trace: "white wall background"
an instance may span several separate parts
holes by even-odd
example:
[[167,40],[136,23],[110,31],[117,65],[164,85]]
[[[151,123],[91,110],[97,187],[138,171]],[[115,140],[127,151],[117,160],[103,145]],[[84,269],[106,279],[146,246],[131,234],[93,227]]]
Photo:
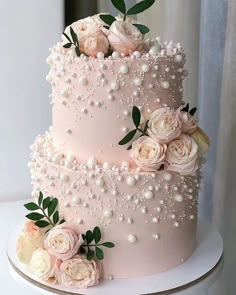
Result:
[[30,181],[27,165],[30,151],[29,147],[33,142],[36,135],[45,131],[50,124],[51,118],[51,109],[49,105],[50,101],[48,97],[50,90],[48,83],[44,80],[48,71],[48,67],[45,62],[48,53],[48,48],[54,44],[60,37],[63,27],[63,0],[40,1],[24,0],[16,0],[10,1],[0,0],[0,34],[1,38],[0,45],[0,118],[0,201],[4,200],[19,199],[28,197],[31,190]]

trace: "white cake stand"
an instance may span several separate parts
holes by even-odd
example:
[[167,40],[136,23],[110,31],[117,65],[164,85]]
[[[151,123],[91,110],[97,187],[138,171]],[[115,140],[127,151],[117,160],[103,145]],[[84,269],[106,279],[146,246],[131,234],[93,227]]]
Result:
[[44,292],[46,294],[50,293],[71,295],[75,294],[98,295],[121,295],[156,294],[164,291],[173,292],[177,292],[181,288],[185,288],[205,277],[208,273],[212,271],[221,259],[223,252],[223,242],[221,237],[217,230],[215,229],[205,221],[200,221],[198,226],[197,245],[196,249],[192,256],[185,262],[179,266],[169,271],[161,273],[156,275],[138,278],[128,279],[115,279],[111,281],[107,280],[103,280],[99,285],[88,289],[82,289],[78,290],[64,288],[58,285],[52,285],[36,281],[32,274],[26,271],[25,268],[18,260],[15,249],[16,241],[22,229],[22,227],[17,228],[10,238],[8,244],[7,252],[9,260],[9,264],[14,277],[22,280],[30,286]]

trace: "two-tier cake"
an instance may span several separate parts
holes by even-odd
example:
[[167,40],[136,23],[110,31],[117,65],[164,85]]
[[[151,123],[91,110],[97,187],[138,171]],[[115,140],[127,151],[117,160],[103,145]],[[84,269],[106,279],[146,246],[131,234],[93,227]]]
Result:
[[128,10],[124,1],[111,1],[122,14],[116,18],[108,14],[96,15],[76,22],[66,29],[61,42],[51,49],[51,53],[47,60],[51,70],[46,78],[52,85],[52,107],[53,125],[45,134],[38,136],[32,147],[32,159],[29,164],[33,188],[32,196],[35,202],[24,205],[31,212],[27,217],[23,231],[18,241],[17,252],[19,259],[26,264],[39,280],[50,280],[69,287],[84,288],[96,285],[100,278],[127,278],[151,275],[171,269],[182,263],[191,256],[195,248],[197,221],[198,194],[200,183],[200,170],[201,160],[209,145],[208,137],[199,127],[193,116],[197,108],[191,108],[183,102],[183,81],[187,74],[185,63],[185,55],[180,44],[162,42],[159,38],[147,40],[144,36],[148,31],[147,27],[138,23],[128,16],[137,14],[150,7],[155,1],[144,0]]

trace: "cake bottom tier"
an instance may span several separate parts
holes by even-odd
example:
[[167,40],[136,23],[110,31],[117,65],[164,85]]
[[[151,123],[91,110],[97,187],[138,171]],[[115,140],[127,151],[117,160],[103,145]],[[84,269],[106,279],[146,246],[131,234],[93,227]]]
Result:
[[37,197],[40,190],[46,195],[58,198],[59,202],[59,211],[66,221],[74,227],[78,233],[84,233],[98,225],[101,229],[103,241],[112,241],[116,248],[104,250],[105,258],[102,262],[104,277],[127,278],[151,275],[171,269],[185,261],[194,252],[196,240],[197,216],[197,198],[200,179],[199,175],[193,176],[182,176],[176,173],[163,172],[153,173],[104,169],[98,166],[92,167],[79,166],[71,168],[56,164],[45,158],[42,149],[43,145],[36,145],[33,149],[32,161],[30,165],[33,188],[32,197]]

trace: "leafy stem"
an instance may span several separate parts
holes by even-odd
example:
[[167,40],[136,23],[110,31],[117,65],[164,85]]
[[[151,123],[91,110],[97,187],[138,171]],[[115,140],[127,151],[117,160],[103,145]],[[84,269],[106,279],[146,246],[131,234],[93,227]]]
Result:
[[136,129],[141,132],[143,135],[148,136],[149,136],[147,133],[139,128]]
[[67,48],[71,48],[72,44],[73,45],[75,46],[75,49],[77,56],[80,56],[81,54],[79,47],[79,43],[77,34],[75,32],[71,26],[70,28],[70,33],[71,37],[70,37],[64,32],[63,34],[66,38],[68,41],[69,42],[62,47]]

